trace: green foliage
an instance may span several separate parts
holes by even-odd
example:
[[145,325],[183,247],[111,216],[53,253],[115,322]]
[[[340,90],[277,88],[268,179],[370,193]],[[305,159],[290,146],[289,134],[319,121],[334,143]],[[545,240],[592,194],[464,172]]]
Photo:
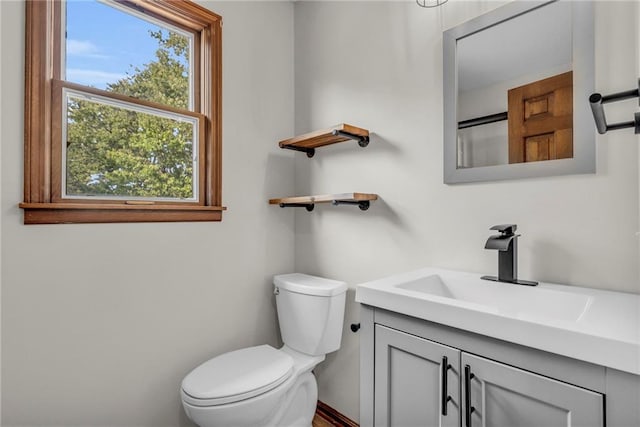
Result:
[[[193,197],[193,124],[140,112],[133,111],[76,97],[70,97],[67,108],[67,195],[188,198]],[[155,59],[141,68],[136,67],[130,75],[106,86],[108,91],[187,110],[189,102],[188,53],[188,38],[175,33],[159,31],[150,33],[158,42]]]

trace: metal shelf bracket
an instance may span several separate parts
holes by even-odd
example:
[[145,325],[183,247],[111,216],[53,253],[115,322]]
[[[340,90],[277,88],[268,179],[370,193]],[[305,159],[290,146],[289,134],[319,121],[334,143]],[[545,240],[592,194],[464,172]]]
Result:
[[363,136],[350,133],[342,130],[335,129],[331,132],[335,136],[341,136],[357,141],[359,146],[364,148],[368,146],[370,140],[369,136]]
[[333,200],[331,205],[337,206],[343,204],[354,205],[358,205],[359,209],[363,211],[365,211],[369,209],[370,205],[370,201],[368,200],[361,201],[341,200]]
[[308,203],[281,203],[278,205],[282,208],[289,207],[303,207],[309,212],[313,211],[314,209],[315,204],[311,203],[307,204]]
[[285,145],[280,148],[286,149],[303,152],[305,152],[308,158],[310,158],[314,157],[315,153],[315,148],[308,148],[291,145]]

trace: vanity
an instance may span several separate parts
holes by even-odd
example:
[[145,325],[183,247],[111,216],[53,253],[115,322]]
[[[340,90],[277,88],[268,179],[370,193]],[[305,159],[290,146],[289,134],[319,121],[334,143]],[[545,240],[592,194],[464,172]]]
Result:
[[640,296],[636,295],[546,283],[533,287],[482,280],[478,274],[430,268],[427,268],[357,285],[356,301],[361,303],[360,404],[360,424],[364,426],[461,426],[530,427],[579,426],[631,427],[640,425]]
[[[495,282],[482,279],[480,274],[427,268],[357,285],[355,301],[361,303],[360,338],[360,422],[361,426],[390,427],[438,426],[449,427],[640,427],[640,295],[545,283],[516,280],[515,248],[506,245],[515,236],[515,225],[500,225],[496,242],[487,242],[486,249],[497,249],[504,259]],[[443,32],[443,156],[444,184],[479,182],[595,172],[595,132],[587,101],[594,88],[594,2],[562,1],[512,2]]]
[[[360,422],[361,426],[392,427],[437,426],[450,427],[640,427],[640,295],[518,280],[515,259],[515,224],[492,227],[502,233],[484,247],[500,251],[498,276],[489,281],[477,274],[428,268],[357,285],[355,300],[361,304],[360,336]],[[587,99],[594,90],[594,2],[559,0],[509,3],[443,32],[443,182],[448,185],[560,175],[595,173],[595,132]]]

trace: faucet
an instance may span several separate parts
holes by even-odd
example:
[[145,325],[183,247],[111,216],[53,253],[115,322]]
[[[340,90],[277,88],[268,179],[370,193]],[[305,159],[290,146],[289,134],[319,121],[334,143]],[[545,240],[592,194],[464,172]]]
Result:
[[517,275],[517,239],[520,235],[515,233],[517,226],[516,224],[503,224],[492,226],[489,230],[498,230],[500,234],[490,236],[485,245],[485,249],[498,250],[498,276],[482,276],[481,279],[516,284],[532,286],[536,286],[538,282],[518,280]]

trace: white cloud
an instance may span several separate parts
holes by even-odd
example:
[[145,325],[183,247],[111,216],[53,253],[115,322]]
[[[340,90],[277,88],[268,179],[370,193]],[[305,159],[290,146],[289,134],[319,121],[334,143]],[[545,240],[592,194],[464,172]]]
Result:
[[68,39],[66,45],[66,54],[69,56],[79,56],[95,58],[100,58],[105,59],[109,57],[99,53],[99,49],[93,42],[86,40],[82,40]]
[[97,47],[90,41],[86,41],[70,39],[67,42],[67,55],[82,55],[86,54],[95,53],[98,51]]
[[108,83],[113,83],[127,76],[126,74],[107,72],[99,70],[79,69],[70,68],[66,70],[67,75],[66,80],[71,82],[103,88]]

